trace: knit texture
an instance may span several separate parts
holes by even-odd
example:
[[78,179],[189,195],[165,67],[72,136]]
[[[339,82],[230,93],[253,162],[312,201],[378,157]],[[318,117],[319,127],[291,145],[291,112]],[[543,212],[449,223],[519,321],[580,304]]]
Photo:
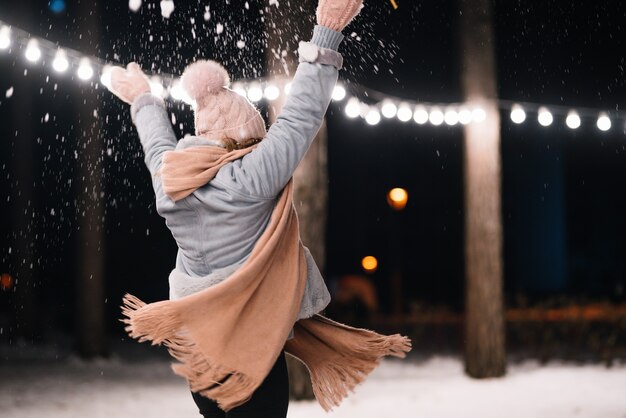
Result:
[[[300,240],[298,220],[293,203],[293,182],[291,179],[280,196],[267,227],[243,265],[224,281],[194,294],[179,299],[146,304],[132,295],[125,295],[123,309],[127,332],[134,338],[166,346],[172,356],[180,362],[172,366],[175,373],[187,379],[191,390],[216,401],[223,410],[227,411],[246,402],[265,378],[283,348],[306,364],[310,371],[314,393],[321,406],[326,410],[338,405],[378,364],[381,357],[388,355],[403,357],[411,348],[410,339],[398,335],[384,336],[371,331],[345,326],[318,315],[296,321],[307,279],[307,269],[303,246]],[[238,151],[223,153],[212,160],[199,147],[192,150],[200,153],[198,159],[205,162],[192,168],[174,167],[178,173],[186,173],[168,194],[175,197],[177,192],[192,193],[198,178],[208,178],[209,169],[224,166]],[[295,337],[285,343],[293,326]],[[186,165],[188,161],[185,156],[176,164]],[[220,318],[213,322],[206,318]]]
[[320,0],[318,4],[316,15],[318,24],[340,32],[347,26],[360,11],[363,6],[363,0]]
[[196,135],[223,140],[232,140],[239,142],[253,138],[263,138],[266,133],[265,123],[259,112],[249,100],[228,88],[230,81],[227,71],[218,62],[207,60],[200,60],[189,65],[185,70],[181,78],[182,87],[189,96],[195,103],[194,111]]

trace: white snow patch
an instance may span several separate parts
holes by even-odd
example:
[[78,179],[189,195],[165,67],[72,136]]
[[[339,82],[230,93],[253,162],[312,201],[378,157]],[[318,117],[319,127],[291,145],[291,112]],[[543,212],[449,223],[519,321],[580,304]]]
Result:
[[141,8],[142,4],[142,0],[129,0],[128,6],[131,11],[136,12]]
[[172,0],[162,0],[160,3],[161,13],[164,18],[169,18],[174,10],[175,8],[174,1]]
[[[341,418],[442,417],[521,418],[534,417],[557,418],[622,418],[626,412],[626,399],[623,392],[626,385],[626,364],[609,368],[599,365],[576,365],[556,362],[545,366],[530,362],[510,366],[506,378],[475,380],[464,375],[462,362],[455,358],[436,357],[423,362],[387,360],[334,411],[326,414],[315,401],[291,401],[287,418]],[[135,417],[196,417],[197,410],[184,381],[171,373],[168,362],[155,360],[134,363],[115,359],[88,363],[76,360],[50,362],[6,363],[0,369],[0,410],[3,418],[21,418]]]

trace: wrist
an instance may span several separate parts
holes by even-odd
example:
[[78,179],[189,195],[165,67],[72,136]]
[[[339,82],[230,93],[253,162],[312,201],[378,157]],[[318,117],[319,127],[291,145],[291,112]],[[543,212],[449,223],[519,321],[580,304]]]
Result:
[[340,44],[344,38],[342,33],[327,27],[318,24],[314,28],[313,35],[310,42],[316,45],[321,48],[329,49],[337,51]]
[[137,113],[143,108],[147,106],[153,105],[165,108],[165,104],[162,98],[159,97],[152,94],[149,91],[144,93],[137,95],[133,100],[131,104],[131,118],[134,124],[135,122]]

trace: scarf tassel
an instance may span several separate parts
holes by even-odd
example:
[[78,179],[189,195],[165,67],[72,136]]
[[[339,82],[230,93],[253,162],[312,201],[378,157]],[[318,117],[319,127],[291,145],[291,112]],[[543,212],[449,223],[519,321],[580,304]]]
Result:
[[174,373],[186,379],[191,390],[216,401],[221,409],[228,411],[248,401],[258,386],[262,383],[241,372],[230,370],[206,358],[193,342],[186,334],[170,301],[166,301],[147,304],[134,296],[128,294],[123,297],[122,314],[127,317],[121,321],[127,324],[126,330],[131,337],[143,342],[150,341],[152,345],[164,345],[168,351],[179,363],[172,364],[172,369]]

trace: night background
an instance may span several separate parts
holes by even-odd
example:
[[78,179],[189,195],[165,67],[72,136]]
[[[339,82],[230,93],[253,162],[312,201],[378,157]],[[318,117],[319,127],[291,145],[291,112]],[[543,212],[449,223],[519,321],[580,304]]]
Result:
[[[620,107],[626,102],[626,3],[614,1],[491,1],[500,119],[503,296],[509,357],[546,361],[565,359],[622,369],[615,382],[626,383],[623,370],[626,348],[626,115]],[[459,18],[463,18],[456,0],[425,1],[367,0],[359,17],[343,33],[347,36],[340,49],[346,63],[339,80],[348,97],[332,102],[327,113],[328,201],[324,244],[326,281],[333,294],[344,292],[329,308],[329,314],[356,325],[403,333],[413,338],[414,361],[442,354],[457,356],[463,353],[465,300],[464,133],[462,124],[437,126],[383,117],[376,125],[345,115],[346,102],[352,97],[372,106],[384,100],[421,105],[463,103]],[[144,347],[128,340],[119,321],[121,297],[128,291],[150,302],[168,298],[167,276],[175,264],[176,244],[156,211],[151,183],[129,109],[101,84],[97,72],[89,82],[78,79],[74,67],[62,75],[50,69],[50,59],[29,64],[21,48],[0,49],[0,367],[11,377],[19,367],[52,358],[93,357],[76,343],[81,293],[83,228],[102,229],[96,251],[102,255],[106,341],[97,358],[117,358]],[[204,57],[223,62],[233,81],[285,76],[266,64],[267,28],[276,30],[281,47],[294,58],[298,40],[308,40],[314,23],[315,2],[179,1],[171,17],[163,18],[157,1],[147,1],[134,13],[126,1],[0,1],[0,28],[6,24],[80,53],[118,66],[136,60],[149,75],[180,75],[187,64]],[[193,109],[180,101],[165,99],[178,138],[193,133]],[[408,202],[402,211],[391,209],[386,194],[398,186],[408,191]],[[590,416],[607,417],[626,413],[626,404],[608,396],[597,402],[616,407]],[[554,123],[544,128],[537,121],[537,109],[542,105],[554,113]],[[521,104],[528,113],[520,125],[511,121],[511,103]],[[578,110],[582,123],[579,129],[569,129],[564,122],[569,110]],[[374,290],[378,306],[373,308],[357,289],[355,282]],[[613,126],[604,133],[595,125],[599,112],[608,112]],[[360,261],[368,255],[378,259],[376,271],[365,271]],[[271,103],[265,99],[256,103],[267,121]],[[83,155],[90,144],[98,149],[95,159]],[[98,213],[96,222],[84,223],[89,214]]]

